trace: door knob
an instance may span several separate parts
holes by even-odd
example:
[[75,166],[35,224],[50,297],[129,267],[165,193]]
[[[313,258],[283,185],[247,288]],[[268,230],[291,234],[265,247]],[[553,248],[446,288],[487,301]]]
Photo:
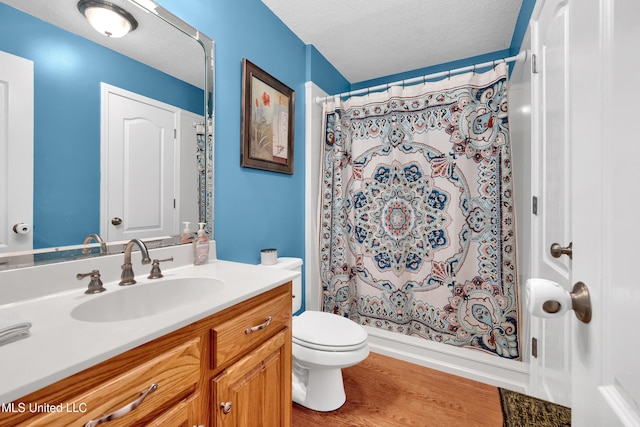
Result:
[[589,323],[592,316],[592,311],[588,287],[582,282],[577,282],[574,286],[571,293],[572,307],[577,318],[584,323]]
[[224,414],[229,414],[232,408],[232,402],[228,401],[230,402],[223,402],[219,405],[222,409]]
[[568,255],[571,260],[572,258],[572,241],[567,247],[563,247],[559,244],[557,243],[553,243],[550,248],[551,255],[555,258],[559,258],[563,255]]
[[22,223],[22,222],[14,225],[13,228],[14,233],[18,234],[23,235],[27,234],[31,232],[31,226],[30,224]]
[[122,219],[118,217],[113,217],[111,221],[112,225],[116,226],[122,224]]

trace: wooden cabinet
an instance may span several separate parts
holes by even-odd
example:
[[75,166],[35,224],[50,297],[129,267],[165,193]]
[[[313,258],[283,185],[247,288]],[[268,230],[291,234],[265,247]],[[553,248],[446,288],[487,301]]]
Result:
[[284,305],[292,303],[288,295],[281,295],[245,311],[239,311],[237,315],[226,321],[216,325],[211,330],[212,360],[211,365],[212,369],[227,365],[231,361],[246,353],[250,349],[256,347],[274,332],[284,329],[291,321],[291,310],[283,310]]
[[194,395],[194,396],[176,405],[152,420],[144,427],[200,427],[205,425],[197,423],[204,418],[198,412],[198,406],[197,404],[200,398],[199,392]]
[[102,425],[108,427],[155,426],[159,427],[242,426],[291,426],[291,283],[287,283],[106,361],[13,402],[13,406],[5,404],[0,415],[0,426],[84,426],[87,422],[115,413],[115,417]]
[[[193,392],[200,378],[200,338],[196,337],[186,343],[179,345],[120,375],[115,376],[99,386],[65,399],[60,410],[50,411],[45,407],[28,422],[32,427],[59,425],[83,425],[92,419],[97,426],[99,420],[114,417],[110,422],[110,427],[126,427],[148,419],[157,411],[181,403],[181,398]],[[75,386],[70,384],[70,388]]]
[[[291,349],[284,330],[264,343],[260,347],[231,366],[213,380],[213,397],[211,405],[216,409],[216,426],[220,427],[263,426],[290,426],[290,415],[291,397],[290,393],[291,375],[290,359],[286,356]],[[281,380],[286,376],[286,384]]]

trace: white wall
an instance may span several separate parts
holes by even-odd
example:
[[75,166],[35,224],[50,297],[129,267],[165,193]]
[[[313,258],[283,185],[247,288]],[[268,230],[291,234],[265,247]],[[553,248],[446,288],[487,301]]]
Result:
[[[532,174],[531,163],[532,156],[531,119],[531,56],[527,55],[526,62],[516,62],[509,83],[509,118],[512,153],[514,194],[516,214],[516,227],[518,278],[520,293],[520,324],[521,353],[524,361],[529,362],[531,351],[530,316],[526,308],[524,296],[525,282],[531,276],[532,208],[532,201],[531,178]],[[527,31],[521,50],[530,50],[530,35]]]
[[321,304],[320,279],[318,255],[318,210],[321,164],[322,106],[315,102],[316,96],[323,97],[328,95],[312,82],[306,82],[305,89],[306,108],[305,113],[305,127],[306,131],[305,140],[305,244],[305,264],[304,268],[305,282],[305,308],[311,310],[321,310]]

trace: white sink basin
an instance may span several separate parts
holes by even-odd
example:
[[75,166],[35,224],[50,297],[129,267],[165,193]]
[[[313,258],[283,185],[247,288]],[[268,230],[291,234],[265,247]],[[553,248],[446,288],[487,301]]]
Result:
[[210,278],[178,278],[172,279],[165,278],[146,283],[139,283],[113,291],[109,290],[75,307],[71,312],[71,316],[75,319],[88,322],[110,322],[136,319],[154,315],[191,304],[211,300],[213,306],[216,293],[224,286],[224,282],[218,279]]

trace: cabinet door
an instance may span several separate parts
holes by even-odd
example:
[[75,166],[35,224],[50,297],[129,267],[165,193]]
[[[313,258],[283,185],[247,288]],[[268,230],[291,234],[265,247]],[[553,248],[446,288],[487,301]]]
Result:
[[197,394],[186,400],[181,402],[163,413],[145,426],[146,427],[183,427],[204,426],[202,415],[197,412],[198,410],[197,401],[201,395]]
[[291,381],[291,366],[290,345],[287,341],[287,328],[267,341],[255,350],[224,371],[220,375],[213,379],[213,398],[212,407],[215,411],[215,425],[219,427],[241,426],[254,426],[273,427],[290,425],[291,405],[290,385]]

